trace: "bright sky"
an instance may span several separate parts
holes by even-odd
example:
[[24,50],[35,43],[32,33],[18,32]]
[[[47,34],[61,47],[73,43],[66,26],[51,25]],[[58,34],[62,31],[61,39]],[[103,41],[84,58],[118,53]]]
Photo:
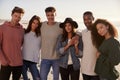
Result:
[[72,17],[74,20],[79,21],[81,22],[82,20],[82,14],[86,11],[92,11],[96,19],[97,18],[103,18],[113,21],[120,21],[120,0],[0,0],[0,19],[10,19],[11,17],[11,10],[15,7],[13,6],[18,6],[24,8],[25,12],[24,16],[23,16],[22,20],[29,20],[33,15],[37,15],[40,16],[43,21],[46,20],[45,12],[44,11],[46,7],[50,6],[54,6],[56,8],[57,12],[56,20],[59,21],[65,21],[63,20],[67,17]]

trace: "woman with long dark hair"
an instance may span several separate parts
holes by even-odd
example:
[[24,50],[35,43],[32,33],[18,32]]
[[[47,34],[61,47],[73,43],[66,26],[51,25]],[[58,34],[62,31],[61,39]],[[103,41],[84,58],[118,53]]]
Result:
[[[74,29],[78,27],[78,25],[74,20],[73,22],[72,18],[66,18],[64,22],[60,24],[60,26],[63,30],[63,34],[58,37],[57,48],[57,53],[59,54],[60,58],[60,69],[61,79],[63,80],[79,80],[80,70],[80,62],[78,58],[80,57],[80,54],[82,54],[82,41],[80,37],[78,36],[77,35],[74,30]],[[69,79],[69,75],[72,78],[70,79]]]
[[92,35],[93,43],[96,47],[97,49],[98,47],[97,57],[98,57],[95,68],[95,72],[101,77],[101,80],[116,80],[118,78],[119,74],[117,70],[116,71],[115,66],[119,64],[120,62],[120,44],[118,40],[116,39],[118,35],[116,28],[109,22],[107,20],[103,19],[98,19],[94,22],[92,30]]
[[33,79],[34,80],[40,80],[40,75],[36,65],[37,65],[38,61],[39,63],[40,51],[41,38],[40,34],[41,36],[40,29],[41,26],[40,17],[35,15],[30,19],[27,29],[25,29],[25,32],[23,46],[22,50],[23,58],[23,70],[22,72],[24,80],[28,80],[27,72],[28,70],[29,69],[32,75]]

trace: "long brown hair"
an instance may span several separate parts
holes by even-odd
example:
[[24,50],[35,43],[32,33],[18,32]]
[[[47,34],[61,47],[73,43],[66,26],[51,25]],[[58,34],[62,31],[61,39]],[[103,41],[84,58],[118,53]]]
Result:
[[76,32],[75,34],[75,28],[78,28],[78,26],[77,22],[72,19],[73,18],[67,17],[63,23],[61,23],[59,27],[63,29],[62,40],[63,41],[67,40],[68,38],[68,33],[65,29],[65,27],[66,23],[70,23],[70,24],[72,28],[72,37],[75,36]]
[[92,33],[92,37],[93,43],[96,47],[96,48],[100,48],[99,47],[105,38],[104,36],[100,36],[98,33],[96,26],[98,23],[104,24],[105,26],[109,26],[108,31],[109,32],[111,36],[116,37],[118,37],[118,33],[116,28],[108,21],[104,19],[97,19],[94,23],[92,28],[92,32],[90,33]]
[[[63,32],[62,37],[62,41],[64,41],[68,39],[68,34],[65,29],[65,27],[63,27]],[[75,30],[74,32],[74,27],[72,27],[73,26],[70,22],[72,28],[72,37],[76,35]]]
[[38,27],[35,29],[35,33],[37,37],[41,35],[40,29],[41,27],[40,17],[35,15],[30,19],[27,29],[26,28],[25,33],[29,33],[31,30],[31,26],[34,20],[36,20],[40,23],[38,23]]

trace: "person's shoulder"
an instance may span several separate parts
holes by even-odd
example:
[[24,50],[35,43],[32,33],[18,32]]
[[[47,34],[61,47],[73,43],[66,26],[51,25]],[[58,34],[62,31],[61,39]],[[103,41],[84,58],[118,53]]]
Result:
[[1,30],[3,27],[4,29],[4,27],[9,25],[9,23],[10,22],[6,21],[0,25]]
[[23,25],[19,23],[19,25],[18,23],[19,28],[24,29]]
[[0,26],[0,30],[3,26],[3,25],[2,23]]
[[55,22],[55,26],[61,30],[63,29],[61,28],[60,27],[60,22]]
[[55,24],[53,25],[58,26],[60,25],[60,22],[55,21]]
[[40,23],[42,24],[47,24],[47,21],[43,21],[43,22]]
[[83,29],[82,32],[87,32],[88,30],[87,29]]
[[60,34],[59,36],[58,34],[58,39],[62,39],[62,34]]
[[42,23],[41,21],[41,29],[42,27],[47,25],[47,21],[43,21]]
[[107,44],[110,44],[108,45],[113,46],[120,45],[120,43],[118,39],[114,37],[112,37],[110,38],[106,40],[105,40]]
[[0,25],[0,33],[4,32],[4,29],[5,31],[9,23],[7,22],[9,21],[6,21]]
[[120,44],[120,43],[118,39],[118,38],[113,37],[113,41],[117,44]]
[[62,22],[58,22],[56,21],[57,24],[60,24]]

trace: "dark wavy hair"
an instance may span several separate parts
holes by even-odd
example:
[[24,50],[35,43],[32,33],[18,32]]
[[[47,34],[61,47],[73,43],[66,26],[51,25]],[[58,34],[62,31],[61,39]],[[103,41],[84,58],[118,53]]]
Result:
[[27,29],[25,29],[25,33],[29,33],[31,30],[31,26],[34,20],[36,20],[40,23],[38,23],[38,27],[35,29],[35,33],[37,37],[41,35],[40,29],[41,27],[40,17],[36,15],[35,15],[30,19]]
[[92,38],[93,44],[97,47],[95,48],[99,48],[99,47],[105,38],[104,36],[100,36],[98,33],[96,26],[96,25],[100,23],[106,25],[104,26],[109,26],[108,31],[110,35],[117,38],[118,37],[118,33],[116,28],[108,21],[104,19],[97,19],[93,24],[92,30],[91,34],[92,32]]

